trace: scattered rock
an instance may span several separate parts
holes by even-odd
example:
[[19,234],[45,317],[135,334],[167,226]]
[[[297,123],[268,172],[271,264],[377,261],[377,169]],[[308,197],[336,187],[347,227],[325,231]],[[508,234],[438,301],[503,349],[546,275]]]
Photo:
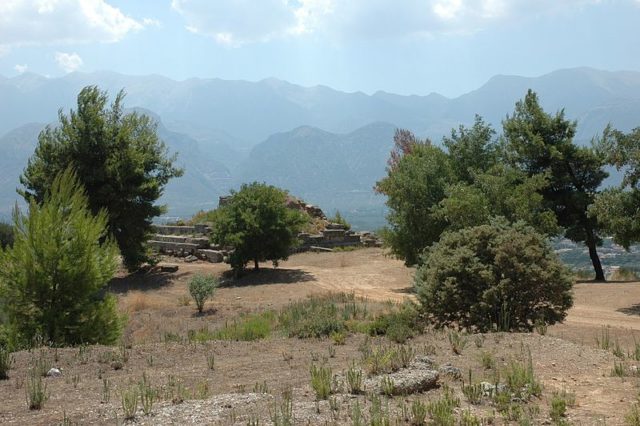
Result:
[[462,377],[462,373],[460,369],[448,363],[443,365],[439,368],[439,373],[443,375],[447,376],[455,380],[460,380]]
[[190,263],[197,261],[199,259],[195,256],[193,255],[189,255],[184,258],[184,260],[185,262]]
[[383,393],[380,383],[391,380],[393,384],[392,395],[405,395],[417,393],[429,390],[438,386],[439,372],[433,368],[434,362],[428,357],[424,356],[422,357],[417,357],[408,367],[393,373],[379,376],[367,380],[366,388],[371,389],[378,393]]
[[160,271],[163,272],[174,272],[178,271],[178,265],[174,264],[162,264],[164,265],[160,265]]
[[62,375],[62,373],[60,369],[56,368],[51,368],[46,374],[47,377],[61,377]]
[[224,257],[224,252],[220,250],[208,249],[201,249],[197,252],[203,257],[210,262],[215,263],[219,263],[223,261]]
[[499,384],[495,385],[488,382],[481,382],[482,392],[483,390],[483,396],[487,397],[491,397],[496,394],[499,393],[506,391],[507,387],[503,384]]

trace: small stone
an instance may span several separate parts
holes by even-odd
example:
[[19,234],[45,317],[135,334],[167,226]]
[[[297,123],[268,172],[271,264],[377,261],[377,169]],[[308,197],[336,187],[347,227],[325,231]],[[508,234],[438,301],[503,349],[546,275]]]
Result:
[[160,271],[163,272],[174,272],[178,271],[178,265],[174,264],[162,264],[164,265],[160,265]]
[[196,256],[190,255],[184,258],[185,263],[186,262],[189,263],[197,261],[199,259]]
[[52,368],[47,372],[46,376],[49,377],[61,377],[62,375],[62,373],[60,369],[56,368]]
[[452,378],[456,380],[460,380],[462,377],[462,373],[460,369],[451,365],[452,364],[446,364],[442,365],[439,369],[440,374],[451,377]]

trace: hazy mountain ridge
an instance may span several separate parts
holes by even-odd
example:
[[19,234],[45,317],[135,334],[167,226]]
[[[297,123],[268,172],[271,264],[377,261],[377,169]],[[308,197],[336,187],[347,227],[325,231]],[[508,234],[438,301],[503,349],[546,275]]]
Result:
[[477,90],[452,99],[434,93],[424,96],[408,96],[379,92],[369,95],[360,92],[346,93],[323,86],[304,87],[275,79],[267,79],[255,82],[214,79],[194,79],[176,81],[160,76],[127,76],[111,72],[75,73],[51,79],[28,73],[0,81],[0,135],[27,122],[50,122],[55,120],[57,108],[67,109],[74,106],[76,93],[85,85],[96,84],[113,94],[124,88],[127,93],[126,106],[148,108],[160,115],[165,123],[181,122],[214,132],[224,132],[236,138],[237,147],[250,147],[276,133],[307,125],[338,133],[348,133],[373,122],[384,121],[408,128],[421,135],[438,139],[460,123],[471,123],[476,112],[483,115],[487,121],[499,127],[500,122],[530,87],[537,91],[545,108],[554,111],[564,107],[569,118],[597,117],[599,122],[579,127],[579,138],[588,140],[593,136],[592,129],[601,129],[610,121],[623,129],[636,124],[623,120],[618,123],[615,115],[592,114],[592,110],[599,110],[627,104],[635,107],[640,98],[640,72],[610,72],[583,68],[556,71],[539,77],[495,76]]
[[0,78],[0,136],[0,148],[5,154],[0,160],[0,213],[9,211],[16,197],[17,180],[34,148],[42,123],[55,122],[59,107],[66,113],[74,106],[77,93],[85,85],[96,84],[113,95],[124,87],[127,93],[125,105],[155,117],[159,123],[158,132],[172,152],[179,152],[178,163],[186,168],[185,176],[170,183],[163,198],[170,208],[170,214],[187,215],[199,209],[215,207],[218,196],[244,182],[258,180],[284,187],[331,212],[337,208],[345,212],[369,212],[382,221],[383,198],[374,194],[371,188],[384,174],[395,127],[404,127],[436,141],[462,123],[470,124],[477,112],[499,131],[501,122],[530,87],[537,92],[546,111],[565,110],[568,117],[579,121],[577,139],[585,143],[610,123],[624,131],[640,125],[640,72],[608,72],[585,68],[556,71],[539,77],[495,76],[477,90],[452,99],[437,94],[404,96],[380,91],[370,95],[361,92],[344,93],[325,86],[303,87],[275,78],[254,82],[196,78],[178,82],[162,76],[127,76],[111,72],[75,73],[53,79],[27,73],[11,78]]

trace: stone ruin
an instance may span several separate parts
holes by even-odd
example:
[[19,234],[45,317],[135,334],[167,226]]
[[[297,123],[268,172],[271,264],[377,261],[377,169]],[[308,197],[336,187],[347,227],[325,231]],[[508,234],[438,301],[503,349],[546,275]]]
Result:
[[173,256],[188,258],[194,260],[198,259],[205,260],[214,263],[222,262],[227,252],[223,250],[219,247],[211,244],[209,239],[210,229],[207,225],[198,225],[189,226],[165,225],[153,225],[153,229],[155,234],[148,243],[151,248],[156,252]]
[[[203,223],[191,226],[165,225],[153,225],[155,234],[147,244],[156,252],[186,259],[193,261],[200,259],[215,263],[223,262],[232,248],[225,248],[210,244],[209,236],[211,228]],[[305,212],[325,225],[318,234],[299,233],[300,244],[292,252],[319,251],[331,251],[335,248],[350,247],[381,247],[381,242],[374,234],[367,232],[355,232],[347,229],[341,224],[329,222],[321,209],[289,195],[286,206]],[[219,206],[226,204],[228,197],[220,197]]]

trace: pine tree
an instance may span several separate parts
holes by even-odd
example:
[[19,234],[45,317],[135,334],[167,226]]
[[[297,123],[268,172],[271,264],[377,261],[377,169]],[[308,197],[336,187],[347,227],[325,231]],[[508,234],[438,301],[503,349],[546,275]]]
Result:
[[118,249],[116,244],[107,234],[108,217],[104,209],[94,216],[90,210],[87,197],[75,174],[70,168],[56,177],[41,204],[31,201],[28,215],[23,214],[16,208],[14,215],[14,228],[15,240],[13,246],[0,252],[0,288],[10,329],[18,343],[27,343],[38,336],[53,344],[113,343],[121,334],[121,320],[117,313],[115,298],[105,292],[106,285],[115,273],[118,263]]

